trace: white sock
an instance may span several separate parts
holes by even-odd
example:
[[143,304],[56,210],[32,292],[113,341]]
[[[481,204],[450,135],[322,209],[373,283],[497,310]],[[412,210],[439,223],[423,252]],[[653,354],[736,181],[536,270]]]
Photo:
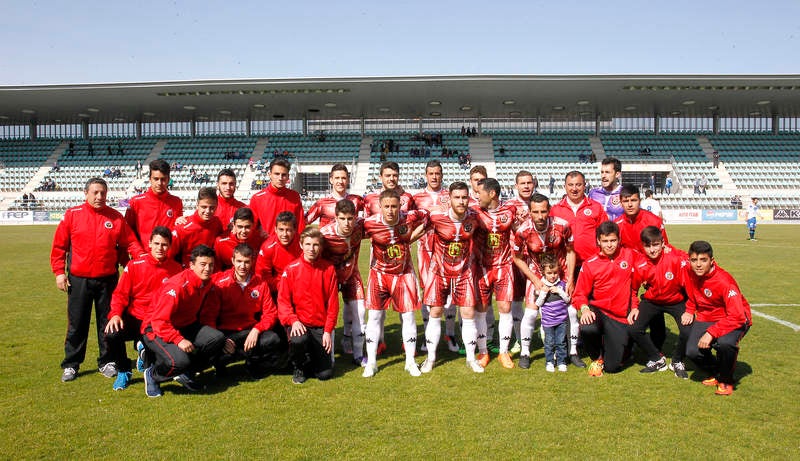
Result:
[[417,327],[413,310],[412,312],[408,312],[400,314],[402,325],[402,332],[403,342],[405,346],[406,363],[414,363],[414,358],[416,350]]
[[520,355],[524,356],[525,355],[530,356],[530,348],[531,340],[534,329],[536,319],[538,315],[538,310],[528,309],[526,307],[521,323],[521,350]]
[[457,311],[456,307],[449,303],[444,309],[445,323],[445,334],[452,337],[455,337],[455,331],[456,315]]
[[513,320],[513,327],[516,339],[519,341],[521,337],[521,333],[520,328],[521,320],[524,314],[524,309],[522,301],[513,301],[511,307],[511,312]]
[[487,344],[487,316],[485,312],[475,312],[475,320],[477,336],[477,349],[480,354],[488,353]]
[[569,326],[569,355],[577,355],[577,347],[579,335],[579,327],[580,327],[576,309],[572,305],[568,306]]
[[511,313],[501,313],[499,315],[498,333],[499,339],[499,353],[508,353],[513,327],[513,319]]
[[435,361],[437,348],[439,342],[441,338],[441,318],[430,317],[425,330],[425,334],[428,360]]
[[494,308],[490,302],[486,313],[487,335],[487,341],[492,342],[494,337],[495,327],[495,320]]
[[353,320],[351,332],[353,343],[353,357],[357,359],[363,358],[364,351],[363,351],[365,336],[365,326],[364,322],[365,308],[365,304],[364,300],[353,300],[348,302],[346,308],[350,308]]
[[462,319],[462,340],[464,344],[466,352],[466,360],[470,362],[475,360],[475,349],[477,341],[477,331],[476,324],[474,319]]
[[368,361],[368,365],[375,366],[377,359],[377,352],[378,344],[382,327],[382,311],[374,310],[368,310],[368,319],[366,329],[366,346]]

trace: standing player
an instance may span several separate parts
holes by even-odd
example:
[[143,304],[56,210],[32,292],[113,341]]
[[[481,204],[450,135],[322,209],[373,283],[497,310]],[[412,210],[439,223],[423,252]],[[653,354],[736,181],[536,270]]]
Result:
[[358,262],[363,231],[363,219],[357,217],[356,207],[352,201],[344,199],[337,202],[335,210],[336,220],[320,229],[322,235],[324,239],[323,258],[331,262],[336,270],[339,290],[341,291],[344,304],[343,313],[343,339],[342,343],[344,352],[353,354],[353,363],[364,367],[366,363],[363,352],[365,335],[364,326],[364,318],[366,314],[363,283],[358,266]]
[[381,164],[379,172],[379,176],[382,186],[381,192],[374,192],[366,195],[364,199],[364,209],[366,217],[381,214],[382,207],[380,201],[380,195],[382,191],[391,190],[396,191],[401,200],[400,207],[400,211],[406,212],[413,209],[413,199],[410,193],[404,191],[399,183],[400,166],[395,162],[388,161]]
[[489,362],[488,348],[485,342],[488,332],[482,328],[488,323],[486,312],[490,309],[493,293],[499,312],[499,352],[498,359],[504,368],[513,368],[513,362],[508,351],[513,328],[511,309],[514,285],[512,235],[516,222],[517,208],[508,202],[500,206],[501,185],[495,178],[488,178],[480,181],[478,196],[479,206],[475,208],[480,225],[474,236],[475,240],[474,245],[477,262],[476,267],[478,299],[477,307],[478,342],[479,354],[477,360],[484,368]]
[[623,210],[620,201],[621,162],[617,159],[613,157],[606,157],[601,162],[601,169],[600,173],[601,179],[601,185],[590,190],[589,194],[589,198],[598,202],[602,205],[610,220],[614,220],[623,214]]
[[110,352],[114,357],[113,361],[117,364],[118,372],[113,388],[115,390],[125,390],[131,378],[131,367],[125,349],[125,341],[134,340],[138,354],[137,369],[144,372],[144,347],[141,341],[142,322],[148,319],[151,314],[153,302],[153,295],[161,286],[168,279],[182,270],[181,265],[168,257],[172,236],[169,229],[163,226],[158,226],[150,233],[149,254],[133,260],[127,264],[112,295],[105,333]]
[[631,309],[637,307],[638,300],[632,285],[634,266],[637,257],[634,251],[619,245],[619,230],[617,224],[607,220],[597,228],[597,244],[601,251],[596,255],[583,263],[573,296],[573,306],[579,306],[580,314],[580,328],[584,343],[592,361],[588,371],[590,376],[598,377],[603,375],[604,371],[611,373],[621,371],[624,350],[629,338],[629,330],[627,318]]
[[486,168],[482,165],[475,165],[470,169],[469,176],[471,189],[470,194],[470,207],[478,206],[479,199],[478,198],[480,187],[480,182],[488,177]]
[[[444,211],[450,209],[450,195],[448,190],[442,187],[443,172],[441,163],[437,160],[431,160],[426,164],[425,171],[427,185],[424,190],[414,195],[412,199],[414,208],[432,211]],[[431,277],[430,270],[430,261],[433,251],[432,244],[434,232],[430,228],[418,242],[418,248],[417,255],[419,274],[423,287],[429,285]],[[453,352],[458,351],[458,345],[455,339],[455,308],[449,303],[445,308],[446,330],[446,337],[448,348]],[[427,328],[429,318],[430,308],[423,300],[422,309],[423,329]],[[423,343],[421,350],[425,351],[427,346]]]
[[[449,186],[450,200],[450,209],[446,211],[436,211],[431,213],[426,228],[435,231],[432,243],[431,274],[430,283],[424,287],[424,302],[430,306],[430,318],[425,332],[428,357],[419,368],[422,373],[430,372],[435,364],[437,347],[441,334],[441,317],[443,313],[443,307],[448,295],[452,296],[452,304],[458,306],[462,321],[462,340],[465,346],[467,364],[475,373],[482,373],[485,369],[476,360],[475,353],[478,337],[475,314],[475,290],[473,269],[472,237],[478,225],[477,214],[469,208],[469,188],[464,182],[454,182]],[[484,328],[485,332],[485,315],[483,315]]]
[[[558,262],[565,281],[567,293],[573,292],[576,256],[573,246],[573,236],[571,228],[565,219],[552,216],[548,197],[535,192],[531,198],[529,209],[530,217],[523,222],[516,231],[514,262],[526,281],[525,310],[522,320],[521,331],[521,349],[519,362],[522,369],[530,368],[530,344],[539,310],[536,301],[536,292],[540,292],[545,288],[541,278],[545,275],[539,261],[544,254],[552,254]],[[585,366],[577,354],[577,343],[579,328],[577,321],[570,325],[570,359],[573,365],[580,367]]]
[[[233,216],[237,210],[246,206],[245,204],[234,197],[237,185],[237,179],[234,171],[228,167],[218,172],[217,183],[218,203],[215,214],[222,224],[225,231],[229,230],[233,222]],[[226,266],[230,259],[224,259]]]
[[363,377],[372,377],[377,372],[376,357],[386,309],[390,300],[401,315],[403,340],[406,358],[405,369],[413,376],[419,376],[420,372],[414,360],[417,329],[413,312],[420,309],[418,295],[417,280],[411,262],[410,243],[421,235],[429,213],[424,210],[401,212],[401,198],[397,191],[391,189],[381,192],[379,199],[381,214],[371,216],[364,221],[365,236],[371,238],[372,246],[369,278],[366,299],[368,314],[366,333],[367,355],[368,361],[363,373]]
[[150,234],[156,226],[164,226],[172,230],[174,228],[175,220],[183,215],[183,207],[181,199],[169,193],[168,186],[170,179],[170,166],[164,159],[157,159],[149,163],[149,189],[145,192],[132,198],[129,203],[129,207],[126,211],[125,218],[130,227],[138,238],[143,247],[145,242],[149,242]]
[[[239,244],[245,243],[256,252],[259,250],[263,241],[259,232],[255,232],[254,225],[255,220],[252,212],[248,207],[243,207],[236,210],[231,221],[231,229],[228,234],[218,237],[214,243],[214,250],[219,263],[218,271],[225,271],[232,267],[232,261],[234,250]],[[253,266],[255,266],[257,252],[253,257]]]
[[[115,359],[105,340],[104,330],[107,323],[111,297],[118,281],[117,248],[125,248],[134,257],[138,257],[144,253],[131,229],[118,211],[106,205],[108,186],[102,178],[91,178],[84,187],[85,203],[66,211],[55,232],[50,258],[51,267],[54,274],[57,288],[68,294],[67,305],[68,326],[64,346],[65,356],[62,362],[62,382],[75,380],[80,365],[85,357],[93,304],[94,304],[99,353],[97,362],[99,370],[106,377],[114,377],[117,372]],[[69,275],[67,275],[67,261],[69,261]]]
[[758,203],[758,199],[752,196],[750,203],[747,208],[747,224],[749,235],[749,240],[756,241],[755,235],[756,227],[757,215],[759,208]]
[[256,224],[261,226],[261,232],[265,237],[270,235],[273,230],[272,225],[279,214],[285,211],[291,212],[296,218],[298,232],[302,232],[305,226],[305,222],[301,198],[298,192],[287,187],[291,165],[286,159],[273,159],[269,165],[269,171],[270,181],[269,185],[251,197],[250,206],[255,216]]
[[657,200],[653,198],[653,191],[649,189],[645,191],[645,198],[641,202],[641,208],[649,211],[663,220],[663,216],[662,211],[660,204]]
[[279,282],[285,268],[288,264],[301,256],[302,252],[297,235],[297,222],[295,216],[290,212],[282,212],[277,216],[274,231],[263,243],[258,253],[255,272],[268,283],[274,301],[277,300]]
[[[703,381],[704,385],[717,387],[715,393],[719,395],[732,395],[735,386],[734,374],[739,348],[738,344],[752,325],[752,319],[750,307],[732,276],[717,265],[713,257],[713,250],[710,244],[704,241],[694,241],[689,248],[690,269],[688,272],[686,287],[688,297],[685,312],[682,316],[682,324],[691,326],[687,347],[687,356],[712,373],[711,377]],[[716,359],[711,352],[712,348],[717,350]]]
[[173,243],[171,247],[171,255],[177,260],[182,263],[183,267],[187,267],[193,250],[199,245],[205,245],[212,248],[216,239],[223,231],[223,227],[219,219],[214,215],[217,205],[216,191],[210,187],[204,187],[199,190],[195,213],[190,216],[183,225],[176,226],[173,232]]
[[349,173],[347,167],[341,163],[337,163],[333,165],[329,174],[329,182],[332,188],[331,194],[318,200],[310,207],[305,216],[306,223],[312,223],[319,219],[319,229],[337,220],[335,210],[337,204],[340,200],[345,199],[352,201],[355,207],[357,217],[363,212],[364,206],[363,198],[357,195],[347,193],[350,183]]

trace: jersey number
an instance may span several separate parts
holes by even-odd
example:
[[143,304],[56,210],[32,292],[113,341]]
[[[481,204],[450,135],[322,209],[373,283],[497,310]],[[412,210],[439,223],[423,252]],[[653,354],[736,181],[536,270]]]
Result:
[[391,259],[398,259],[402,258],[403,254],[402,246],[394,244],[396,245],[391,245],[387,247],[386,252],[388,258]]
[[487,239],[487,246],[488,248],[493,249],[500,247],[501,243],[501,238],[500,234],[494,233],[489,233]]
[[449,256],[453,257],[457,257],[461,256],[463,244],[460,242],[452,242],[448,244],[447,253]]

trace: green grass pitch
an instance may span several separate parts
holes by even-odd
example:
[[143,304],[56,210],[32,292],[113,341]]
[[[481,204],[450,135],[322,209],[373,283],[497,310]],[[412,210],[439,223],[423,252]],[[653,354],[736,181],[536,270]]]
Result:
[[[638,362],[617,375],[592,378],[572,366],[567,373],[545,373],[541,349],[535,351],[531,370],[504,370],[494,360],[482,376],[467,370],[462,359],[441,346],[439,364],[431,374],[413,379],[403,371],[397,315],[389,313],[386,328],[389,353],[379,360],[379,374],[367,381],[345,356],[337,359],[335,379],[325,382],[310,380],[302,386],[292,385],[290,375],[274,375],[259,381],[233,379],[244,372],[233,366],[233,378],[215,380],[211,372],[200,378],[210,386],[205,394],[187,394],[176,384],[164,384],[165,397],[149,400],[144,394],[141,374],[135,372],[130,389],[114,393],[111,382],[95,370],[96,341],[91,334],[87,358],[76,382],[61,384],[59,364],[62,357],[66,299],[56,288],[49,266],[49,252],[54,226],[0,227],[0,354],[0,456],[4,458],[142,458],[149,459],[234,458],[321,459],[528,459],[543,455],[548,458],[729,459],[754,458],[789,459],[799,455],[800,371],[793,364],[800,354],[800,332],[757,316],[753,327],[743,341],[737,376],[740,384],[732,397],[719,397],[698,382],[703,376],[690,370],[691,380],[679,380],[669,372],[641,376]],[[667,226],[672,243],[684,249],[696,238],[712,242],[719,264],[738,278],[742,291],[757,311],[800,325],[800,309],[789,305],[800,300],[798,225],[760,225],[757,242],[747,241],[744,225]],[[668,349],[674,342],[675,326],[668,319]],[[362,274],[366,266],[368,251],[362,251]]]

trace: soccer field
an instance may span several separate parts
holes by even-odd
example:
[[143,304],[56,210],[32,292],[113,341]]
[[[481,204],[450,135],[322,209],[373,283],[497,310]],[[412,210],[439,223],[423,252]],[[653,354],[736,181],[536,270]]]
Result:
[[[369,380],[344,356],[337,358],[335,379],[323,383],[313,379],[301,386],[291,384],[291,375],[274,375],[259,381],[246,381],[243,369],[232,367],[232,377],[216,380],[211,371],[200,379],[209,386],[206,393],[187,395],[179,385],[164,383],[162,399],[146,398],[141,374],[135,372],[132,386],[124,392],[111,391],[112,381],[95,372],[96,342],[91,333],[87,358],[76,382],[60,382],[66,314],[66,296],[57,290],[48,263],[54,226],[0,227],[0,322],[2,326],[0,374],[0,458],[31,458],[234,458],[323,459],[528,459],[542,455],[549,458],[730,459],[753,458],[792,459],[800,449],[799,417],[800,373],[793,360],[800,355],[800,331],[754,314],[754,325],[743,341],[736,375],[740,383],[732,397],[719,397],[698,382],[705,377],[691,366],[688,382],[675,378],[671,372],[641,375],[641,356],[621,373],[593,379],[571,366],[567,373],[545,373],[542,349],[535,350],[531,370],[505,370],[494,360],[481,376],[466,369],[463,358],[440,346],[438,365],[431,374],[412,379],[403,369],[397,314],[387,315],[388,353],[378,361],[379,373]],[[759,225],[757,242],[747,241],[744,225],[667,226],[671,243],[685,250],[693,239],[710,240],[718,263],[735,276],[755,311],[800,325],[799,246],[795,243],[799,225]],[[668,318],[668,351],[676,339],[674,323]],[[362,274],[366,274],[367,251],[361,251]]]

